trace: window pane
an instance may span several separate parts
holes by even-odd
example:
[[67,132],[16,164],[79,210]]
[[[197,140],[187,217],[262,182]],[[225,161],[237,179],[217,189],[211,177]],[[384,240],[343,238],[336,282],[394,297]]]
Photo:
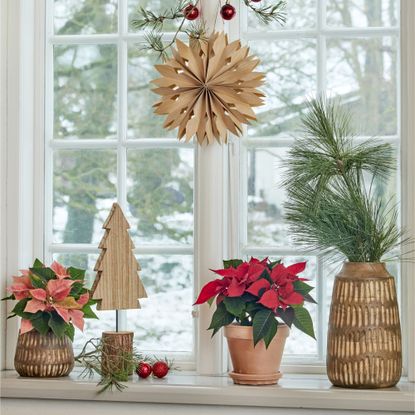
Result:
[[283,173],[282,163],[287,157],[288,148],[279,147],[271,148],[248,148],[248,182],[247,186],[248,198],[248,245],[259,246],[283,246],[292,245],[289,236],[289,230],[283,219],[283,204],[286,199],[286,193],[281,184]]
[[[273,22],[268,25],[264,24],[253,12],[249,10],[247,11],[248,17],[248,31],[265,31],[289,29],[305,29],[314,28],[316,25],[317,0],[292,0],[287,1],[286,12],[286,24],[282,26],[278,22]],[[253,6],[257,8],[262,7],[262,3],[254,3]],[[241,1],[242,7],[246,7],[242,3]],[[270,4],[266,4],[267,6],[272,4],[269,1]]]
[[141,255],[136,256],[142,268],[140,275],[147,292],[149,298],[140,300],[142,308],[137,310],[127,310],[127,329],[134,331],[137,348],[141,351],[170,352],[193,352],[193,329],[192,306],[194,301],[193,284],[193,257],[188,255],[174,256],[159,256]]
[[365,135],[392,135],[397,134],[397,73],[398,69],[397,62],[397,38],[383,37],[384,38],[336,39],[328,40],[327,63],[328,80],[327,82],[329,91],[334,95],[341,97],[341,101],[352,110],[353,115],[352,119],[358,133]]
[[135,44],[130,46],[129,51],[128,74],[128,138],[176,137],[178,131],[174,130],[167,131],[163,127],[164,117],[154,114],[153,105],[161,98],[151,91],[155,86],[150,82],[160,76],[154,68],[154,64],[158,63],[156,54],[152,52],[140,50],[140,45]]
[[54,153],[54,169],[53,220],[53,238],[56,243],[98,243],[103,235],[102,225],[105,220],[116,197],[116,152],[109,150],[59,150]]
[[117,48],[113,45],[61,45],[54,47],[54,138],[101,138],[114,137],[117,131]]
[[[286,355],[294,355],[298,357],[302,357],[305,355],[318,355],[318,341],[322,341],[318,337],[318,316],[317,312],[318,308],[317,304],[307,303],[305,306],[310,313],[313,323],[317,341],[294,327],[291,330],[285,346],[284,353]],[[301,277],[309,279],[308,284],[315,287],[317,282],[316,280],[317,274],[317,264],[316,257],[311,257],[299,256],[293,257],[282,257],[284,264],[288,265],[303,261],[307,261],[306,270],[301,275]],[[310,294],[318,302],[321,300],[317,297],[317,293],[314,289]]]
[[261,41],[250,43],[252,52],[262,60],[258,69],[266,74],[266,84],[263,88],[266,94],[266,105],[259,107],[256,111],[258,122],[248,127],[248,137],[269,136],[276,138],[281,135],[286,136],[299,128],[300,116],[305,109],[306,99],[315,94],[316,88],[316,42],[312,40],[282,40],[277,42]]
[[[73,345],[75,353],[80,352],[85,343],[92,338],[101,337],[101,333],[104,331],[114,331],[116,328],[116,315],[115,311],[97,311],[95,306],[92,308],[99,318],[100,319],[85,319],[85,324],[83,332],[75,328],[75,336]],[[88,289],[90,288],[95,278],[95,273],[93,270],[98,257],[98,254],[68,253],[53,254],[53,259],[58,261],[67,267],[72,266],[87,270],[86,277]]]
[[89,34],[102,33],[111,33],[117,31],[117,0],[54,0],[54,25],[55,33],[59,35]]
[[327,0],[327,23],[331,26],[377,27],[388,26],[397,26],[398,22],[399,6],[399,0]]
[[193,237],[193,149],[148,149],[144,150],[128,150],[128,192],[127,196],[128,202],[128,217],[131,227],[130,231],[138,248],[140,243],[156,243],[160,244],[179,243],[192,243]]
[[[138,7],[143,7],[144,9],[148,9],[161,14],[163,11],[168,10],[174,9],[179,2],[176,0],[128,0],[129,21],[129,25],[130,31],[137,31],[131,27],[131,20],[137,17],[137,11]],[[177,23],[167,20],[164,24],[162,30],[165,31],[172,31],[176,30],[181,21],[178,19]]]

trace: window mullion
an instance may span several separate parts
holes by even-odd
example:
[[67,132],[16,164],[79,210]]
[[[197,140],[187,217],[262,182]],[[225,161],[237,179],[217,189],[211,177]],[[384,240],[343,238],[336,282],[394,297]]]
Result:
[[[117,158],[117,201],[126,213],[127,203],[127,149],[125,145],[127,133],[127,105],[128,83],[127,79],[128,63],[128,43],[121,38],[128,30],[128,13],[126,0],[119,0],[118,31],[118,88],[118,135]],[[124,309],[120,311],[116,310],[116,316],[117,330],[127,330],[127,313]]]

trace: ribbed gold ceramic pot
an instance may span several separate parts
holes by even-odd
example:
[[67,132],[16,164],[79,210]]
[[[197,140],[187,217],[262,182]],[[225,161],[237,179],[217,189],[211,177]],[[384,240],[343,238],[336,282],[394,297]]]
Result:
[[400,380],[402,368],[401,333],[396,291],[394,278],[388,273],[383,263],[355,263],[345,262],[341,271],[335,278],[329,320],[327,352],[327,373],[330,380],[335,386],[354,388],[380,388],[393,386]]
[[51,332],[45,335],[43,335],[34,330],[18,336],[14,362],[15,368],[20,376],[29,377],[56,377],[67,376],[72,370],[74,366],[74,356],[71,340],[66,336],[59,338]]

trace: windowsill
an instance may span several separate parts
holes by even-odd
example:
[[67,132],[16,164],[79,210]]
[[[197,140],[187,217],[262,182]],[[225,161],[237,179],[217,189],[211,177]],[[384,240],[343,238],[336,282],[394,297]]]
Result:
[[396,387],[378,390],[363,390],[345,389],[333,387],[324,375],[285,375],[280,381],[279,385],[259,387],[234,385],[227,376],[201,376],[191,372],[170,374],[166,379],[148,379],[142,380],[134,376],[126,389],[122,392],[115,391],[97,394],[96,379],[83,379],[78,377],[79,369],[66,378],[52,379],[20,378],[15,371],[3,371],[1,375],[1,397],[6,398],[59,399],[69,400],[186,404],[269,407],[336,409],[412,412],[415,408],[415,384],[402,380]]

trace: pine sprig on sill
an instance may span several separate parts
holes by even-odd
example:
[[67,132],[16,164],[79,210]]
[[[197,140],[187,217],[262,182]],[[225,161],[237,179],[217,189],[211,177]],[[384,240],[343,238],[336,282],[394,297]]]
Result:
[[104,345],[101,338],[92,338],[86,342],[80,354],[75,357],[75,361],[79,363],[84,368],[80,375],[82,377],[87,377],[92,378],[96,374],[102,378],[97,384],[100,388],[98,392],[99,393],[115,389],[121,391],[127,387],[123,382],[128,381],[129,375],[138,365],[142,358],[142,356],[134,349],[132,353],[117,354],[117,362],[122,362],[112,367],[110,373],[103,373],[102,368],[103,355],[105,354]]
[[285,10],[286,6],[286,2],[284,0],[280,0],[277,4],[273,5],[257,7],[253,6],[252,2],[249,0],[244,0],[245,5],[254,12],[257,17],[264,23],[268,25],[274,21],[282,25],[286,23],[286,14]]

